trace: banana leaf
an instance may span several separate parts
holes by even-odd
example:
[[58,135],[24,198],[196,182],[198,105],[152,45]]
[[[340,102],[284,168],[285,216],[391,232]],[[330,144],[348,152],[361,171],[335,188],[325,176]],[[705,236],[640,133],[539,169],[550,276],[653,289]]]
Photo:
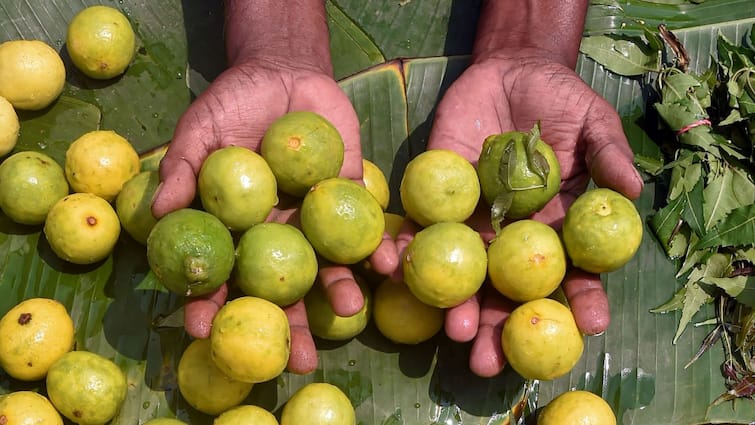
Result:
[[[316,372],[303,376],[285,373],[275,380],[256,385],[247,401],[278,413],[290,394],[307,382],[328,381],[343,389],[355,405],[359,424],[509,424],[512,410],[528,395],[528,411],[535,411],[561,392],[574,388],[588,389],[607,399],[623,425],[687,425],[711,423],[748,424],[755,418],[755,403],[749,400],[721,404],[706,413],[709,403],[725,390],[720,370],[724,351],[716,345],[685,369],[711,327],[702,321],[713,313],[705,307],[675,344],[671,344],[679,318],[678,313],[654,314],[648,310],[670,299],[676,291],[675,269],[646,226],[646,236],[635,258],[621,270],[603,276],[612,312],[612,325],[603,335],[586,338],[583,359],[569,374],[552,382],[527,383],[509,368],[497,377],[485,379],[474,376],[467,368],[469,345],[450,342],[442,333],[426,343],[409,347],[390,344],[372,325],[355,339],[341,343],[318,341],[320,365]],[[90,0],[3,0],[0,4],[0,41],[38,37],[60,50],[70,71],[63,97],[47,111],[21,114],[22,128],[18,149],[41,150],[62,162],[67,145],[79,135],[94,128],[114,129],[125,135],[143,155],[143,168],[155,168],[181,112],[223,69],[221,3],[168,0],[157,2],[100,2],[121,8],[135,25],[140,43],[137,58],[124,76],[114,82],[93,82],[77,74],[64,54],[65,23],[83,6],[98,3]],[[74,266],[55,258],[39,227],[19,226],[0,213],[0,314],[25,297],[44,296],[58,299],[68,307],[77,325],[76,347],[101,353],[121,366],[129,378],[128,398],[112,424],[137,424],[158,416],[175,416],[191,424],[211,424],[213,419],[191,408],[178,393],[175,373],[179,356],[189,340],[181,327],[181,299],[163,289],[149,269],[144,248],[124,235],[109,258],[92,266]],[[339,82],[352,101],[360,119],[363,150],[387,175],[392,188],[390,210],[400,211],[397,189],[406,161],[424,149],[438,99],[468,63],[480,1],[424,0],[342,0],[327,2],[334,65]],[[694,55],[695,67],[706,67],[719,30],[738,41],[753,24],[753,2],[742,0],[708,0],[700,5],[641,2],[595,2],[591,7],[585,34],[619,32],[646,16],[648,22],[676,22],[680,39]],[[644,107],[643,80],[616,76],[586,57],[580,57],[577,72],[628,118]],[[663,189],[650,182],[636,203],[644,218],[650,215],[664,196]],[[0,371],[0,393],[23,389],[44,390],[44,382],[18,382]],[[649,141],[627,129],[636,152],[653,152]]]

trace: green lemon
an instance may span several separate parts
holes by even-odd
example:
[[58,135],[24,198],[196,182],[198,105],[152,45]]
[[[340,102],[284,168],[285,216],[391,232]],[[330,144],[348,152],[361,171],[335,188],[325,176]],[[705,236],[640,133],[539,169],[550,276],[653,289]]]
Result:
[[213,425],[278,425],[278,422],[276,418],[272,413],[261,407],[253,405],[241,405],[224,412],[214,419]]
[[304,298],[309,327],[312,334],[322,339],[339,341],[348,340],[360,334],[366,327],[372,315],[372,294],[366,283],[362,278],[355,276],[364,300],[364,305],[356,314],[347,317],[339,316],[333,311],[328,297],[321,284],[314,285]]
[[54,159],[43,153],[32,151],[22,151],[14,154],[4,160],[0,165],[0,209],[14,222],[30,225],[43,224],[52,206],[69,193],[69,188],[63,169]]
[[109,79],[123,74],[135,56],[136,48],[136,36],[127,17],[120,10],[107,6],[98,5],[85,8],[76,14],[68,25],[66,36],[66,48],[75,66],[86,75],[95,79]]
[[397,282],[390,279],[385,279],[378,285],[374,295],[374,308],[373,319],[380,333],[395,343],[413,345],[429,340],[441,330],[444,323],[445,313],[444,309],[426,304],[419,300],[410,290],[404,282]]
[[376,164],[367,159],[363,159],[363,180],[365,187],[375,198],[383,209],[386,210],[388,206],[390,198],[390,189],[384,173]]
[[157,222],[157,220],[152,213],[151,208],[152,200],[159,186],[160,180],[158,171],[143,171],[125,182],[120,192],[115,199],[115,209],[124,230],[135,240],[143,245],[146,245],[149,234]]
[[349,399],[337,386],[327,383],[315,382],[303,386],[292,395],[283,407],[280,425],[356,425],[356,418],[354,408]]

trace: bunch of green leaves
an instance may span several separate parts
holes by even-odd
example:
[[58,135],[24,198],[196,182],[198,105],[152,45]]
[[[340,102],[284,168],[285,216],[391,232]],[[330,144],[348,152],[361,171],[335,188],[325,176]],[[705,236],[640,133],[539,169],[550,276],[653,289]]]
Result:
[[679,288],[669,301],[651,311],[659,313],[681,310],[681,316],[674,339],[674,344],[702,306],[724,296],[749,307],[755,307],[752,299],[743,295],[753,286],[752,266],[755,262],[755,193],[753,147],[752,87],[749,81],[743,81],[742,76],[751,72],[755,57],[755,36],[750,30],[750,36],[738,47],[722,36],[718,35],[718,53],[709,69],[698,74],[677,63],[660,70],[656,82],[656,97],[653,106],[662,128],[661,133],[666,135],[660,143],[669,160],[661,168],[644,170],[666,180],[669,186],[664,204],[650,219],[650,226],[668,257],[676,261]]

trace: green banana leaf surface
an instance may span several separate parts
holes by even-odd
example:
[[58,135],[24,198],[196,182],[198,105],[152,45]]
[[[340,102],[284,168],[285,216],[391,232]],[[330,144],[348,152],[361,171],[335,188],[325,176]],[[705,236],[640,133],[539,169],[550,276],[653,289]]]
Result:
[[[575,388],[591,390],[608,400],[622,425],[750,424],[755,420],[755,401],[744,399],[707,409],[710,403],[726,390],[720,369],[725,354],[718,344],[685,369],[712,325],[690,326],[673,345],[679,314],[652,314],[649,310],[671,299],[677,288],[674,265],[668,260],[646,224],[644,240],[635,258],[621,270],[603,276],[612,314],[611,326],[603,335],[585,338],[585,351],[578,365],[567,375],[552,382],[526,382],[508,367],[496,378],[477,378],[467,368],[470,345],[451,342],[442,334],[418,346],[398,346],[387,341],[372,325],[355,339],[340,343],[317,341],[321,360],[316,372],[302,376],[285,373],[275,380],[255,385],[247,401],[278,413],[290,395],[307,382],[328,381],[344,390],[356,408],[358,423],[366,425],[495,424],[516,423],[515,411],[535,412],[558,394]],[[178,118],[194,98],[224,69],[221,3],[192,1],[3,0],[0,4],[0,42],[19,38],[44,40],[61,52],[67,67],[67,83],[61,99],[45,111],[19,113],[22,126],[18,150],[41,150],[62,163],[67,146],[81,134],[96,128],[117,130],[144,155],[143,168],[155,168]],[[181,298],[165,290],[150,272],[144,248],[124,234],[110,257],[92,266],[74,266],[56,258],[39,227],[20,226],[0,213],[0,314],[24,298],[45,296],[65,303],[77,325],[76,348],[94,351],[114,360],[128,375],[129,395],[113,424],[141,424],[154,417],[177,417],[191,424],[211,424],[212,418],[193,409],[181,397],[176,386],[176,368],[181,352],[191,339],[182,330]],[[446,88],[467,67],[481,1],[450,0],[341,0],[326,2],[336,76],[353,103],[360,120],[363,154],[384,170],[392,189],[389,211],[401,212],[397,189],[407,161],[425,148],[436,104]],[[644,28],[666,22],[690,51],[695,69],[709,65],[719,31],[736,41],[747,35],[755,22],[755,2],[748,0],[710,0],[703,2],[598,1],[591,5],[584,34],[640,34]],[[138,55],[123,77],[110,81],[92,81],[77,72],[64,52],[66,24],[84,6],[101,3],[122,9],[130,19],[138,35]],[[587,57],[580,56],[577,72],[627,118],[645,107],[645,79],[617,76]],[[650,180],[636,204],[644,218],[652,214],[665,196],[663,189]],[[0,394],[25,388],[44,391],[44,382],[20,382],[0,371]],[[653,149],[650,141],[628,131],[634,149],[647,155]],[[713,316],[712,305],[698,312],[698,323]]]

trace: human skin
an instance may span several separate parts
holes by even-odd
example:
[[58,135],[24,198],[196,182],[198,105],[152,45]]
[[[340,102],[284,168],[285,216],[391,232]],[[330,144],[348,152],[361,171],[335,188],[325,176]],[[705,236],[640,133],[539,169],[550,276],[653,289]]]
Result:
[[[338,129],[344,141],[345,150],[341,176],[361,181],[362,169],[358,119],[349,99],[334,80],[329,45],[325,6],[322,0],[293,0],[284,2],[268,0],[230,0],[225,2],[225,34],[228,68],[202,92],[179,119],[169,148],[160,165],[161,182],[152,205],[153,214],[159,218],[171,211],[190,205],[196,194],[196,180],[203,161],[214,150],[231,145],[245,146],[257,152],[266,128],[277,118],[290,111],[306,110],[321,114]],[[331,263],[320,268],[317,284],[324,284],[335,313],[346,316],[354,314],[362,308],[364,301],[360,290],[349,268]],[[318,361],[317,352],[308,325],[303,301],[284,308],[291,326],[291,352],[288,371],[304,374],[316,369]],[[212,319],[219,308],[227,300],[228,288],[224,285],[216,291],[203,297],[187,299],[185,311],[185,328],[193,337],[204,338],[209,336]],[[396,267],[397,257],[394,244],[387,235],[385,241],[371,257],[375,269],[387,272]],[[279,205],[266,220],[298,224],[298,210]]]
[[[633,164],[633,156],[615,109],[583,81],[575,71],[588,0],[485,0],[483,5],[470,65],[449,88],[438,105],[427,149],[453,149],[476,165],[485,136],[513,130],[528,131],[539,120],[543,139],[552,146],[561,166],[562,180],[560,192],[533,218],[559,228],[568,207],[586,188],[591,177],[598,186],[613,188],[632,199],[639,197],[643,183]],[[501,345],[501,331],[514,304],[486,285],[479,293],[466,302],[447,311],[445,333],[453,340],[461,342],[473,341],[469,362],[470,369],[479,376],[488,377],[499,374],[506,364]],[[608,300],[599,276],[574,269],[569,271],[562,285],[579,327],[587,336],[605,332],[610,322]],[[470,222],[487,242],[494,236],[487,211],[482,208]],[[398,236],[397,247],[401,253],[417,230],[408,223]],[[400,279],[400,269],[393,276]]]

